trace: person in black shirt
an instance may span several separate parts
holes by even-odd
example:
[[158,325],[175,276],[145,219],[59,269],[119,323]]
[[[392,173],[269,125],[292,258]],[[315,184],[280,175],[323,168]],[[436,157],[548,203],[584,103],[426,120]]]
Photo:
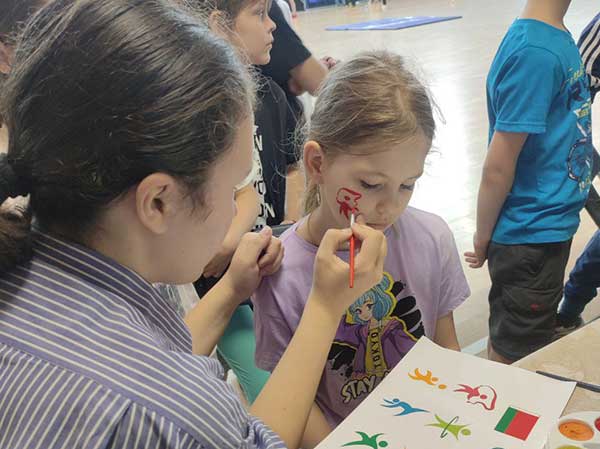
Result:
[[[299,198],[291,198],[287,193],[287,184],[299,176],[297,164],[299,155],[295,148],[293,136],[287,131],[296,127],[296,120],[283,91],[273,80],[262,76],[258,93],[258,104],[255,117],[255,149],[257,149],[262,167],[262,178],[256,186],[257,193],[264,198],[257,223],[259,227],[263,223],[273,227],[285,221],[296,221],[299,217]],[[300,187],[303,191],[303,180]],[[288,210],[286,215],[286,201]]]
[[[297,168],[297,156],[289,129],[295,127],[295,118],[288,105],[285,94],[277,83],[260,74],[254,132],[255,164],[258,168],[254,186],[260,198],[260,211],[254,225],[255,231],[267,225],[277,225],[286,220],[300,218],[300,195],[287,195],[288,190],[295,192],[304,188],[304,182]],[[211,0],[210,5],[213,9],[209,17],[209,23],[212,29],[230,41],[239,51],[241,56],[251,65],[261,65],[269,62],[275,24],[269,18],[266,0]],[[270,374],[256,368],[254,361],[255,342],[251,307],[247,303],[238,307],[218,344],[218,353],[234,371],[250,404],[256,398]],[[200,278],[194,285],[201,298],[216,281],[214,276]],[[197,0],[199,6],[206,7],[209,0]],[[291,190],[287,184],[292,184]]]
[[283,90],[293,111],[298,119],[302,116],[302,107],[297,97],[306,91],[315,96],[319,87],[327,74],[330,67],[328,63],[324,63],[315,58],[302,42],[300,38],[287,22],[277,2],[273,2],[269,10],[269,15],[277,27],[273,33],[274,40],[271,52],[271,59],[269,63],[261,67],[262,73],[277,83]]

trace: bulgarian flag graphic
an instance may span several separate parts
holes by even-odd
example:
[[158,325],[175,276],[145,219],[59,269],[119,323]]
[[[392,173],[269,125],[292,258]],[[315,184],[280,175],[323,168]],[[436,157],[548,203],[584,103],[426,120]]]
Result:
[[496,431],[500,432],[525,441],[528,437],[537,422],[539,417],[515,408],[513,407],[509,407],[500,420],[495,428]]

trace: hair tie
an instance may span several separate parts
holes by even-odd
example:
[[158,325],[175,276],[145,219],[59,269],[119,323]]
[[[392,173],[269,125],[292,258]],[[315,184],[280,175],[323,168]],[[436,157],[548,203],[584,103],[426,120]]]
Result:
[[0,156],[0,199],[0,203],[10,197],[27,196],[30,192],[30,188],[27,182],[26,182],[18,176],[8,159],[7,154],[3,153]]

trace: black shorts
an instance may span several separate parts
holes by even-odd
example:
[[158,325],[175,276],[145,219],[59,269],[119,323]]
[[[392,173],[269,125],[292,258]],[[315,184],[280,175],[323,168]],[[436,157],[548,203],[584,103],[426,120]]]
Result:
[[493,348],[498,354],[511,360],[517,360],[537,350],[551,342],[554,336],[558,303],[562,299],[565,269],[570,252],[571,240],[566,242],[518,245],[504,245],[492,242],[488,250],[488,264],[492,285],[489,295],[490,312],[489,325],[490,341]]

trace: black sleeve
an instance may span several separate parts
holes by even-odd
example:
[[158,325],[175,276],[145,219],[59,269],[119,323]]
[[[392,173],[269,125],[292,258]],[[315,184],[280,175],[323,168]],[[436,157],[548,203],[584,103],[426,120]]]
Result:
[[310,51],[304,46],[300,38],[286,21],[280,8],[274,0],[269,11],[269,15],[276,25],[276,29],[273,34],[274,40],[271,52],[271,60],[269,64],[261,67],[263,74],[272,79],[287,92],[287,84],[290,77],[289,71],[306,61],[311,55]]
[[296,116],[290,106],[283,90],[275,83],[269,79],[269,85],[274,101],[277,106],[277,117],[279,121],[279,126],[281,131],[280,149],[285,156],[285,160],[286,166],[294,165],[298,162],[300,155],[296,142],[296,129],[298,122]]

